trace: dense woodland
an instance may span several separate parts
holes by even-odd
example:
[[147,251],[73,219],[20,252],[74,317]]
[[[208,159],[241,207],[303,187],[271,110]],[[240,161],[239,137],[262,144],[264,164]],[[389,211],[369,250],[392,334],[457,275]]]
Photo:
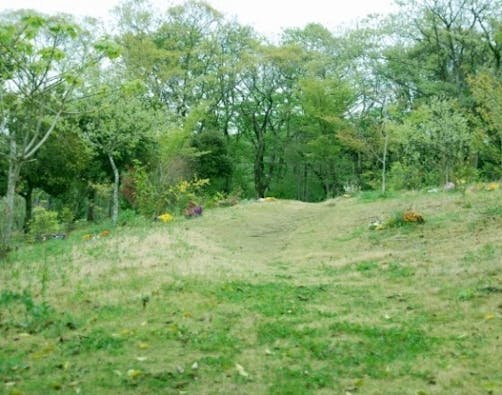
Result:
[[316,23],[284,31],[277,43],[223,15],[204,2],[190,1],[157,14],[145,0],[127,0],[114,10],[115,26],[105,30],[100,22],[91,19],[79,20],[67,15],[47,16],[24,10],[0,14],[0,145],[1,245],[9,247],[14,233],[29,228],[33,207],[42,206],[57,213],[61,219],[97,221],[110,217],[115,224],[124,215],[140,215],[153,218],[165,212],[181,213],[188,200],[209,201],[270,196],[314,202],[356,190],[390,190],[441,187],[452,182],[457,185],[502,178],[502,2],[498,0],[402,0],[397,15],[370,16],[353,27],[333,32]]

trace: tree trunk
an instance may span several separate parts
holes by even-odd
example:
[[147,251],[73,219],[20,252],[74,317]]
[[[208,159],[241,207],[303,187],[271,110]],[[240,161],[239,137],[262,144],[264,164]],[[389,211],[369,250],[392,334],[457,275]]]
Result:
[[305,163],[303,169],[303,188],[302,195],[303,193],[302,200],[304,201],[308,201],[308,165],[309,164]]
[[93,186],[89,186],[87,192],[87,209],[86,220],[89,222],[93,222],[95,219],[95,206],[96,190]]
[[257,198],[264,198],[266,190],[265,175],[264,155],[265,149],[265,143],[262,135],[259,133],[256,149],[254,165],[254,175],[255,189]]
[[114,177],[113,193],[112,204],[112,222],[114,226],[116,225],[118,220],[119,200],[119,183],[120,181],[119,172],[114,160],[111,154],[108,154],[108,158],[110,162],[113,171]]
[[26,234],[29,230],[29,224],[31,220],[32,216],[32,203],[33,186],[28,182],[27,188],[25,192],[24,192],[22,196],[24,197],[25,201],[25,211],[24,226],[24,230]]
[[384,143],[382,161],[382,181],[381,189],[383,194],[385,194],[386,190],[386,175],[387,159],[388,141],[389,137],[387,133],[384,138]]
[[7,191],[5,199],[4,215],[3,236],[1,241],[3,249],[7,249],[11,246],[14,223],[15,205],[15,191],[21,167],[21,163],[18,159],[17,152],[17,145],[13,136],[10,140],[9,161],[7,184]]

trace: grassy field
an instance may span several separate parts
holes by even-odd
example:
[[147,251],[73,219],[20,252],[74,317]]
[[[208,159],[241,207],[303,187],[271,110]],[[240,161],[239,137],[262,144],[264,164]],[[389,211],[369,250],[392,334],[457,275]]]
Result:
[[[83,231],[76,231],[65,241],[56,240],[20,248],[0,264],[0,393],[15,394],[501,394],[502,388],[502,190],[486,191],[481,188],[464,193],[410,193],[380,197],[372,192],[315,204],[291,201],[245,202],[233,207],[207,210],[200,219],[178,219],[169,224],[153,223],[112,229],[110,236],[83,241]],[[376,217],[389,218],[411,207],[423,216],[426,222],[369,231],[368,226]],[[97,235],[105,227],[92,229]]]

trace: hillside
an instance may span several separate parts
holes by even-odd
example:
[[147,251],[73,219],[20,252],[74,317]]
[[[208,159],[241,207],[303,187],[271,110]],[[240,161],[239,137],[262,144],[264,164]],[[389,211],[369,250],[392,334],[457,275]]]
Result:
[[[81,393],[86,394],[426,394],[495,394],[502,389],[501,363],[502,221],[502,190],[487,191],[482,187],[462,193],[407,193],[383,199],[369,193],[312,204],[290,201],[243,202],[233,207],[206,210],[202,217],[190,220],[178,219],[168,224],[154,223],[113,229],[109,236],[84,241],[82,232],[74,232],[67,241],[56,240],[20,249],[0,264],[0,393],[17,394]],[[410,208],[423,215],[425,223],[371,230],[367,227],[377,216],[384,220]]]

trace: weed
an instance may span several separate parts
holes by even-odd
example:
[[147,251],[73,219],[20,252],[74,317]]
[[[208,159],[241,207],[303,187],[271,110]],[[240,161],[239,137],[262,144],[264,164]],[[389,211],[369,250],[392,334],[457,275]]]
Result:
[[97,328],[87,333],[79,335],[70,340],[66,341],[63,348],[66,355],[77,355],[81,353],[93,353],[99,351],[104,351],[108,353],[117,353],[124,345],[125,339],[119,336],[107,333],[104,329]]
[[406,266],[397,262],[390,262],[386,271],[386,272],[389,278],[403,278],[410,277],[414,276],[415,272],[415,271],[412,267]]
[[9,291],[2,291],[0,294],[0,304],[3,308],[3,312],[0,316],[1,320],[1,326],[22,329],[31,333],[37,333],[54,324],[55,311],[47,302],[35,303],[29,292],[25,291],[20,293]]
[[378,269],[379,265],[379,263],[375,261],[364,261],[366,262],[361,262],[356,264],[356,270],[361,273],[370,272]]

